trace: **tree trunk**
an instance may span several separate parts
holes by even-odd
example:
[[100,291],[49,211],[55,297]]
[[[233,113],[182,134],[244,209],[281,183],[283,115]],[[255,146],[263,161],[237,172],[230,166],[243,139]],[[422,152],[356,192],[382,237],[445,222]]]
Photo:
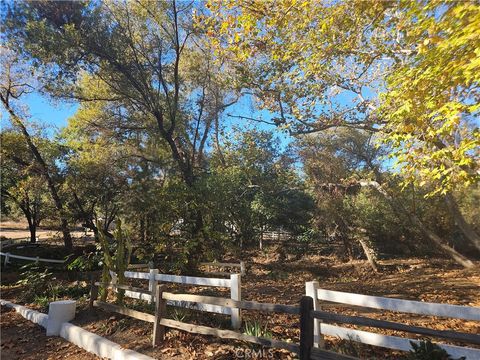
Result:
[[445,196],[445,201],[454,219],[455,223],[459,228],[467,239],[480,251],[480,237],[475,231],[471,225],[466,222],[461,212],[455,199],[451,193],[447,193]]
[[377,181],[360,181],[360,186],[370,186],[375,188],[379,193],[383,195],[393,209],[400,209],[404,213],[405,213],[412,224],[417,227],[439,248],[445,253],[449,255],[456,262],[466,268],[470,268],[474,266],[474,263],[451,247],[446,244],[439,236],[425,226],[417,216],[411,212],[407,211],[404,207],[400,202],[396,200],[385,191]]
[[369,263],[373,270],[373,271],[378,272],[378,268],[375,256],[375,252],[374,251],[368,243],[368,240],[364,239],[361,235],[357,238]]
[[36,243],[36,225],[34,221],[29,217],[27,217],[28,224],[30,233],[30,243]]

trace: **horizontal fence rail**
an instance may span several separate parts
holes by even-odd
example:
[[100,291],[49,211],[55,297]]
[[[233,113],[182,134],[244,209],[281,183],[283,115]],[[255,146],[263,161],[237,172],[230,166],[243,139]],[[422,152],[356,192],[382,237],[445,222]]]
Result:
[[424,335],[443,338],[451,340],[467,342],[480,345],[480,335],[458,332],[447,330],[436,330],[423,327],[414,326],[405,324],[375,319],[359,316],[342,315],[323,311],[313,311],[312,314],[313,317],[324,321],[342,323],[387,329]]
[[480,308],[467,306],[444,304],[432,303],[408,300],[390,298],[373,296],[350,293],[328,290],[318,289],[317,299],[327,301],[345,304],[378,309],[407,313],[445,317],[469,320],[480,321]]
[[[438,330],[357,316],[342,315],[326,312],[321,310],[322,305],[321,301],[327,301],[354,307],[369,308],[422,315],[452,318],[475,321],[480,321],[480,308],[467,306],[423,302],[357,294],[321,289],[317,281],[306,282],[306,294],[312,297],[314,309],[312,316],[314,320],[314,342],[316,346],[323,347],[323,336],[327,335],[375,346],[404,351],[412,350],[411,342],[419,344],[419,340],[387,335],[333,325],[324,322],[343,323],[405,332],[457,341],[465,342],[480,345],[480,335],[446,330]],[[480,359],[480,349],[436,343],[453,357],[466,357],[466,359]]]
[[252,310],[293,314],[298,315],[300,311],[298,306],[278,304],[264,303],[253,301],[238,301],[230,299],[217,297],[206,296],[187,294],[177,294],[165,292],[163,294],[163,299],[167,300],[191,302],[224,306],[224,307],[237,308],[245,310]]
[[[421,343],[415,339],[386,335],[364,331],[327,324],[321,323],[321,334],[337,337],[341,339],[358,342],[369,345],[376,346],[408,352],[412,350],[411,342],[418,344]],[[480,358],[480,349],[450,345],[435,343],[448,352],[451,357],[456,358],[465,356],[467,360],[475,360]]]
[[4,263],[5,265],[9,263],[9,258],[25,260],[36,262],[44,262],[61,264],[65,263],[66,260],[53,259],[49,259],[37,257],[29,257],[11,254],[12,253],[6,253],[0,252],[0,256],[4,256],[5,257],[5,261]]
[[[155,301],[155,290],[157,283],[168,282],[188,285],[203,286],[230,288],[231,299],[236,300],[241,300],[241,274],[231,274],[229,279],[188,276],[165,274],[161,274],[158,269],[150,269],[149,272],[124,271],[125,278],[143,280],[149,280],[148,291],[137,288],[124,288],[125,292],[125,296],[132,298],[148,301],[152,303]],[[221,314],[231,316],[232,328],[237,329],[241,326],[241,309],[212,304],[206,304],[199,302],[189,301],[169,300],[168,305],[187,308],[195,310]],[[115,272],[109,271],[112,278],[112,287],[115,288],[118,281]]]
[[217,336],[223,339],[232,339],[244,341],[270,347],[284,349],[295,353],[299,353],[299,345],[278,340],[248,335],[230,330],[225,330],[213,328],[210,327],[185,323],[169,319],[161,319],[160,325],[184,331],[197,334]]

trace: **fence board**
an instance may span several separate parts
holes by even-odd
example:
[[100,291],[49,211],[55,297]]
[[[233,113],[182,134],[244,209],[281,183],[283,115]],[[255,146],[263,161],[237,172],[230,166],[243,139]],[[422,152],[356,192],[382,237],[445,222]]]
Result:
[[24,260],[36,261],[45,262],[55,263],[62,264],[66,261],[65,260],[51,259],[42,258],[38,257],[29,257],[11,254],[12,253],[6,253],[0,252],[0,255],[5,257],[8,256],[8,258],[14,258]]
[[[420,343],[418,340],[374,333],[358,330],[322,323],[321,326],[321,334],[338,337],[342,339],[360,342],[365,344],[387,348],[397,350],[408,351],[412,350],[410,342]],[[480,349],[441,344],[437,343],[437,345],[446,350],[454,358],[465,356],[467,360],[480,359]]]
[[93,305],[104,309],[106,309],[104,310],[115,312],[141,320],[153,323],[155,322],[155,316],[151,314],[141,312],[116,305],[111,304],[100,301],[94,301]]
[[227,307],[251,310],[286,313],[293,314],[300,314],[299,306],[265,303],[261,303],[253,301],[239,301],[231,299],[217,297],[186,294],[163,293],[164,299],[170,300],[190,302],[207,304],[218,305]]
[[417,334],[444,338],[452,340],[467,342],[480,345],[480,335],[444,330],[436,330],[423,327],[414,326],[393,322],[368,318],[367,317],[343,315],[322,311],[313,311],[311,315],[315,318],[321,319],[325,321],[345,323],[364,326],[380,328],[408,332]]
[[[231,309],[227,307],[207,304],[198,303],[185,301],[167,301],[167,305],[171,306],[180,307],[196,310],[227,315],[231,315]],[[148,301],[151,301],[152,297],[151,294],[140,293],[133,291],[129,291],[125,291],[125,296],[132,298]]]
[[216,336],[225,339],[234,339],[259,344],[265,346],[283,349],[296,353],[300,352],[298,344],[293,344],[282,341],[253,336],[244,334],[230,330],[225,330],[217,329],[205,326],[190,324],[185,323],[169,319],[162,319],[160,322],[161,325],[180,330],[193,333]]
[[333,302],[359,306],[401,312],[452,318],[480,321],[480,307],[475,307],[432,303],[381,297],[349,293],[322,289],[318,289],[318,299]]
[[222,279],[199,277],[187,276],[164,274],[159,274],[155,276],[156,280],[165,282],[169,282],[185,284],[205,286],[220,287],[230,287],[231,283],[230,279]]

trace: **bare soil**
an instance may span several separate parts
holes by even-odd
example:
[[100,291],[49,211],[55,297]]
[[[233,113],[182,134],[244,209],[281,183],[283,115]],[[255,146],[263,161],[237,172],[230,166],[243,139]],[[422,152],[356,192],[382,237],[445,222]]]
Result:
[[46,360],[62,359],[81,360],[100,359],[100,358],[82,349],[59,337],[47,337],[43,328],[27,320],[17,313],[12,309],[2,306],[1,311],[0,323],[1,327],[1,358],[7,360],[27,359]]

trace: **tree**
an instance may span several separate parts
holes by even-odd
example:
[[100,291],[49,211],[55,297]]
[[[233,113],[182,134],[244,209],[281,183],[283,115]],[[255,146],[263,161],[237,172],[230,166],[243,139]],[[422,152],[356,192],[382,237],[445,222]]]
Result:
[[8,130],[0,132],[1,153],[0,162],[1,160],[2,175],[1,188],[2,202],[11,201],[13,205],[21,210],[27,220],[30,233],[30,242],[36,243],[36,230],[40,223],[49,213],[48,191],[45,179],[38,171],[33,156],[22,139],[22,135],[14,131]]
[[22,96],[32,91],[35,87],[35,76],[30,76],[32,69],[27,63],[22,61],[16,54],[7,49],[3,49],[2,54],[2,60],[3,66],[0,78],[0,99],[9,116],[12,124],[22,135],[38,167],[38,170],[46,180],[49,191],[59,214],[64,243],[66,249],[72,249],[73,245],[71,235],[68,226],[68,220],[63,201],[59,195],[55,178],[55,166],[49,165],[44,158],[29,131],[27,127],[28,117],[21,104],[17,104]]
[[478,120],[480,106],[479,99],[480,65],[478,49],[480,42],[480,6],[474,2],[461,2],[425,1],[423,2],[407,2],[401,9],[404,15],[398,26],[402,27],[404,34],[402,40],[404,47],[412,49],[412,55],[406,57],[400,62],[394,64],[387,78],[387,88],[382,97],[381,115],[385,120],[384,141],[393,147],[392,157],[400,164],[405,183],[429,187],[432,195],[436,193],[446,194],[458,188],[467,187],[480,180],[480,132]]
[[[209,3],[210,17],[200,18],[210,29],[210,35],[219,55],[228,60],[239,63],[238,78],[243,85],[252,88],[261,108],[273,112],[273,123],[289,130],[293,135],[323,131],[330,128],[354,128],[366,130],[383,135],[388,139],[397,139],[396,145],[403,146],[402,138],[394,134],[388,124],[395,126],[382,110],[383,97],[389,74],[405,87],[410,86],[400,74],[397,78],[394,72],[404,64],[415,64],[417,52],[413,45],[425,37],[425,25],[416,22],[415,13],[428,17],[427,26],[436,21],[433,10],[441,11],[442,3],[436,2],[422,10],[416,2],[399,3],[378,1],[373,2],[349,1],[332,3],[284,1],[275,3],[222,1]],[[478,5],[471,3],[451,3],[448,8],[470,25],[466,29],[469,33],[464,34],[459,20],[451,20],[451,24],[456,30],[451,40],[459,42],[454,46],[467,45],[467,54],[460,52],[460,61],[465,61],[466,80],[471,82],[474,78],[468,70],[476,67],[475,62],[468,61],[474,48],[476,23],[466,12],[474,6],[478,11]],[[447,172],[451,173],[455,167],[469,165],[467,186],[475,177],[475,165],[478,131],[474,130],[472,135],[463,135],[465,140],[451,160]],[[463,228],[465,235],[478,247],[478,239],[473,230],[463,226],[466,222],[456,221]],[[411,142],[423,149],[420,136],[428,136],[426,127],[411,127],[419,130],[419,135]],[[460,128],[457,125],[443,128],[452,139]],[[436,166],[435,175],[448,168],[437,162],[429,162],[428,166]],[[412,32],[417,36],[415,41],[409,41],[409,36],[405,32],[407,28],[415,28]],[[436,30],[441,31],[450,20],[443,20]],[[428,238],[437,241],[431,232],[424,231]],[[461,126],[461,133],[468,134],[468,126]],[[445,147],[445,158],[451,157],[448,152]],[[409,152],[410,159],[415,162],[415,157]],[[404,101],[398,101],[399,106],[405,105]],[[442,51],[449,52],[447,45]],[[431,185],[421,181],[420,185]],[[453,212],[456,217],[461,212]],[[432,55],[432,64],[436,61]]]
[[[9,40],[16,41],[29,57],[47,69],[50,76],[49,90],[56,95],[69,94],[82,102],[97,101],[103,102],[133,129],[141,125],[136,122],[137,116],[142,121],[146,120],[155,124],[157,135],[166,145],[179,173],[187,187],[194,191],[197,175],[202,169],[201,165],[208,137],[218,120],[218,114],[236,98],[230,99],[223,74],[212,66],[211,53],[202,48],[201,34],[194,29],[191,16],[192,4],[158,1],[137,1],[139,2],[89,3],[36,2],[11,5],[8,17]],[[192,209],[185,220],[190,227],[191,236],[195,238],[200,234],[203,226],[202,214]],[[195,240],[200,249],[201,243]]]
[[[358,222],[358,214],[348,212],[348,205],[344,201],[345,195],[358,195],[363,187],[371,187],[385,199],[393,212],[406,219],[416,228],[422,231],[425,236],[440,249],[464,267],[472,267],[473,263],[467,258],[449,245],[420,219],[418,215],[411,211],[403,204],[398,195],[393,195],[388,182],[388,174],[382,173],[378,160],[379,150],[374,148],[373,143],[364,139],[369,134],[356,131],[341,132],[337,130],[335,134],[331,133],[327,135],[317,134],[303,147],[302,154],[305,160],[306,171],[313,183],[321,203],[320,209],[326,209],[321,217],[325,225],[331,227],[333,235],[348,236],[349,227],[356,226],[356,233],[363,232],[365,218]],[[371,250],[368,243],[359,238],[362,248],[366,249],[365,254],[370,259]],[[371,176],[376,180],[368,180]]]

